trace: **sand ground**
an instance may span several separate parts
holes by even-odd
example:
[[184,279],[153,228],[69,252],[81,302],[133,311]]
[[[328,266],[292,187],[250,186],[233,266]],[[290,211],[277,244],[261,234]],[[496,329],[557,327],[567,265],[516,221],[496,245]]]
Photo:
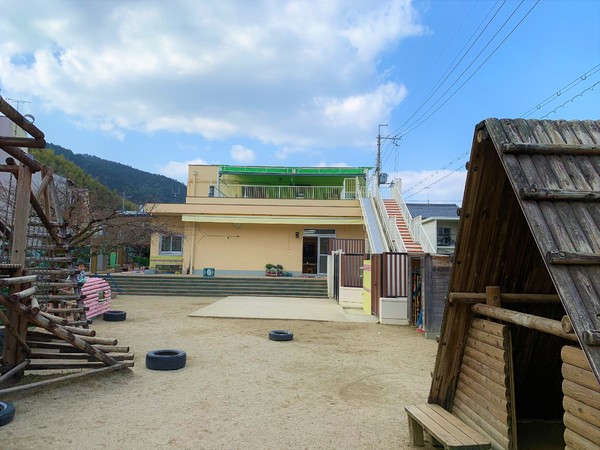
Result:
[[[119,338],[119,345],[129,345],[136,355],[133,369],[3,398],[14,403],[17,410],[15,420],[0,429],[0,449],[284,449],[410,449],[404,405],[426,401],[436,352],[436,341],[423,339],[412,327],[386,326],[376,324],[188,317],[189,313],[217,300],[205,298],[121,296],[114,301],[113,308],[127,310],[126,322],[93,322],[99,336]],[[145,369],[145,356],[148,351],[163,348],[177,348],[187,351],[187,365],[183,370],[163,372]],[[267,338],[271,329],[288,329],[294,332],[294,341],[274,342]]]

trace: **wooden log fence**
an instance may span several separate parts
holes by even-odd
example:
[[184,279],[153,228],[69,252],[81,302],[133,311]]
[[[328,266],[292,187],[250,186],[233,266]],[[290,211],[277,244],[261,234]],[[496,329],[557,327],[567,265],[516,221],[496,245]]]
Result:
[[577,336],[572,333],[566,333],[562,327],[561,321],[554,320],[541,317],[512,310],[479,304],[475,304],[471,306],[474,313],[499,320],[550,334],[573,341],[578,342]]
[[514,410],[512,371],[512,351],[509,331],[507,326],[481,319],[474,318],[469,329],[451,412],[492,442],[493,448],[516,449],[516,422]]

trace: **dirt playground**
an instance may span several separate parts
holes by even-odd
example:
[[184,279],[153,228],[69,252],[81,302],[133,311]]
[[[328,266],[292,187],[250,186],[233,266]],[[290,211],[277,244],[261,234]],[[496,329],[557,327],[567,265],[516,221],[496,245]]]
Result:
[[[192,318],[186,315],[216,300],[205,298],[121,296],[114,301],[113,308],[127,311],[126,322],[106,322],[97,319],[92,326],[100,337],[116,337],[121,345],[129,345],[136,356],[134,368],[34,391],[11,395],[1,399],[16,404],[15,420],[0,429],[0,449],[284,449],[410,449],[404,405],[426,401],[436,352],[436,342],[417,334],[413,327],[383,326],[378,324],[239,319]],[[147,351],[166,348],[182,349],[187,352],[187,367],[176,371],[151,371],[144,366]],[[294,332],[294,341],[274,342],[267,338],[271,329],[288,329]]]

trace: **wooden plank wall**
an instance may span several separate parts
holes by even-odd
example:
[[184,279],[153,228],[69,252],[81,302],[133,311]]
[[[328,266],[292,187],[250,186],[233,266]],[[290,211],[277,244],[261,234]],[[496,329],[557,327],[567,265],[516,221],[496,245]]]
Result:
[[356,255],[342,254],[340,263],[341,286],[346,287],[362,287],[361,267],[366,256],[362,254]]
[[341,250],[345,253],[350,254],[361,254],[365,253],[365,239],[346,239],[332,238],[330,246],[331,251]]
[[567,449],[600,449],[600,387],[583,352],[580,348],[572,346],[564,346],[561,353],[563,363],[562,368],[563,382],[562,386],[563,392],[563,402],[564,414],[563,419],[565,427],[564,438]]
[[424,274],[423,279],[425,283],[423,287],[423,308],[424,312],[423,317],[423,328],[428,338],[430,334],[434,335],[440,332],[445,306],[445,298],[448,293],[449,283],[452,267],[452,263],[449,256],[435,255],[437,256],[429,255],[423,258],[424,264]]
[[408,297],[408,256],[404,253],[384,253],[382,263],[382,297]]
[[516,449],[516,436],[515,417],[512,398],[512,353],[510,332],[507,326],[476,318],[471,321],[452,408],[452,413],[480,433],[490,439],[493,449]]

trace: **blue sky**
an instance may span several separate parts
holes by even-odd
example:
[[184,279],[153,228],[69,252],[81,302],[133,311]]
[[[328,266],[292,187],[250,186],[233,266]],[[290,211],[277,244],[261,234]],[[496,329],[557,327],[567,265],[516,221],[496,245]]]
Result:
[[25,102],[13,103],[22,112],[34,115],[48,142],[184,181],[188,163],[307,166],[374,166],[378,125],[383,123],[382,135],[401,137],[394,146],[389,139],[382,144],[383,171],[401,179],[409,201],[458,202],[462,199],[465,164],[476,124],[487,117],[509,118],[600,119],[600,82],[600,0],[451,1],[365,0],[294,1],[90,0],[84,1],[0,0],[0,96]]

